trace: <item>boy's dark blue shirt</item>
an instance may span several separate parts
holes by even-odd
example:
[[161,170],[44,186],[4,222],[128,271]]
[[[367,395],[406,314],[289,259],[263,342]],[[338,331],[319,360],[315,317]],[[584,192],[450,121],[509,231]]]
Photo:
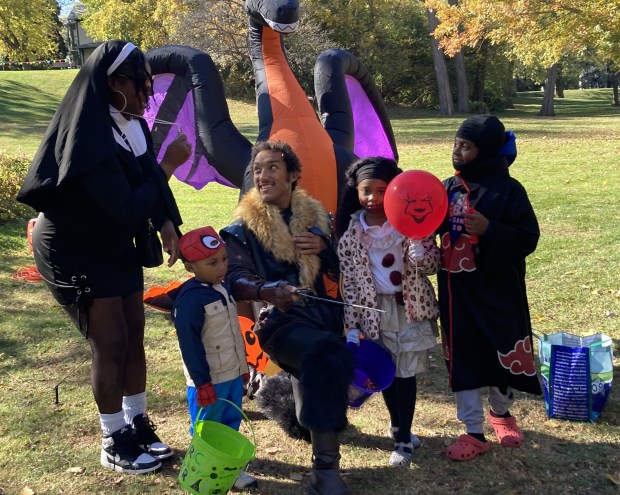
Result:
[[[228,301],[208,283],[204,283],[192,278],[184,283],[174,297],[174,302],[171,314],[176,330],[180,348],[184,363],[196,387],[200,386],[205,383],[211,382],[210,370],[201,336],[205,317],[204,306],[220,300],[224,305],[228,305]],[[229,292],[228,288],[223,284],[221,285]]]

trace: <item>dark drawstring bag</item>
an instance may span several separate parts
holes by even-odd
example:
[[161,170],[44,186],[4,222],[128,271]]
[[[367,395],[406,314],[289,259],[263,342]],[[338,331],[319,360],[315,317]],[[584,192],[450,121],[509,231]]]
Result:
[[146,227],[135,236],[135,244],[139,259],[143,267],[150,268],[160,266],[164,262],[163,258],[162,245],[159,239],[157,232],[152,223],[151,219],[149,218],[146,223]]

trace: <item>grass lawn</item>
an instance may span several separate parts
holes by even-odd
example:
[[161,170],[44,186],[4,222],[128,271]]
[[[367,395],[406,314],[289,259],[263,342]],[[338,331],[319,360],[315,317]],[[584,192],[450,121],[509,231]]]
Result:
[[[177,456],[159,473],[138,478],[104,470],[99,465],[100,429],[89,383],[88,348],[42,285],[11,279],[18,266],[33,264],[25,240],[26,219],[0,225],[0,383],[0,494],[183,494],[176,478],[189,438],[183,379],[174,330],[164,314],[147,308],[146,352],[149,371],[147,390],[152,418],[158,423],[160,436],[174,448]],[[524,184],[539,218],[542,234],[537,251],[528,258],[528,292],[535,333],[544,334],[562,330],[581,335],[604,332],[613,337],[616,356],[620,341],[620,192],[616,169],[620,147],[620,109],[611,107],[609,90],[567,91],[565,99],[556,101],[556,118],[536,117],[543,96],[539,93],[520,94],[515,107],[499,116],[517,135],[519,155],[510,172]],[[493,443],[492,451],[469,463],[452,462],[442,452],[461,432],[441,355],[436,348],[430,372],[419,377],[419,391],[414,428],[425,444],[415,454],[411,470],[386,467],[392,442],[384,434],[390,420],[380,397],[374,397],[360,409],[350,411],[350,426],[343,436],[342,466],[351,489],[358,495],[527,494],[618,494],[620,481],[620,396],[616,384],[602,417],[593,424],[548,419],[543,399],[520,394],[512,412],[518,418],[527,438],[524,447],[512,451],[499,446],[488,426],[486,432]],[[33,155],[46,125],[76,71],[0,73],[0,150]],[[260,478],[260,487],[251,493],[266,495],[300,494],[308,480],[311,447],[302,441],[288,439],[277,426],[263,417],[249,400],[245,404],[256,435],[257,457],[248,470]],[[465,116],[447,118],[392,108],[391,113],[403,169],[422,168],[442,178],[452,175],[450,156],[454,132]],[[218,228],[228,223],[238,192],[213,184],[198,192],[174,180],[172,185],[188,230],[208,223]],[[254,103],[229,102],[234,123],[253,141],[257,133]],[[172,268],[146,269],[147,288],[187,277],[180,264]],[[59,403],[55,402],[55,387],[58,383]],[[620,362],[616,357],[615,370],[617,378]],[[241,431],[252,438],[247,426]]]

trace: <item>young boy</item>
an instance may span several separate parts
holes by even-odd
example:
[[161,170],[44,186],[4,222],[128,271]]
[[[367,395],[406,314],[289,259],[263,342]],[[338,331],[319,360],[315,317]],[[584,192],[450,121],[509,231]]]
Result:
[[[186,269],[195,276],[183,284],[175,298],[172,313],[180,348],[187,385],[187,401],[191,420],[190,435],[201,406],[204,408],[199,419],[208,418],[238,430],[242,416],[240,411],[218,398],[226,399],[241,408],[242,403],[244,380],[249,377],[243,338],[238,320],[236,305],[227,288],[222,284],[228,268],[228,258],[225,244],[212,227],[207,226],[189,232],[181,237],[179,244],[180,255]],[[242,471],[234,485],[237,490],[256,485],[258,480]]]
[[534,211],[523,186],[509,174],[508,168],[517,155],[514,137],[494,115],[476,115],[464,121],[456,133],[452,158],[456,174],[444,182],[449,198],[448,219],[440,230],[443,268],[438,275],[438,287],[444,356],[448,365],[450,384],[456,395],[457,416],[465,425],[467,433],[447,448],[446,455],[453,460],[467,461],[489,450],[490,446],[483,433],[484,413],[481,394],[487,389],[490,407],[486,416],[502,446],[517,447],[523,443],[523,435],[509,409],[514,401],[513,389],[536,394],[541,393],[533,358],[531,329],[525,282],[525,258],[535,250],[539,236],[539,228]]

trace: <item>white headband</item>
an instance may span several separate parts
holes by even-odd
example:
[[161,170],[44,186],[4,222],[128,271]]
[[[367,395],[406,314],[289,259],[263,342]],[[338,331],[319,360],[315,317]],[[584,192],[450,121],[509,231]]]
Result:
[[112,74],[118,67],[129,55],[136,47],[135,45],[130,42],[126,43],[116,58],[107,71],[108,76]]

